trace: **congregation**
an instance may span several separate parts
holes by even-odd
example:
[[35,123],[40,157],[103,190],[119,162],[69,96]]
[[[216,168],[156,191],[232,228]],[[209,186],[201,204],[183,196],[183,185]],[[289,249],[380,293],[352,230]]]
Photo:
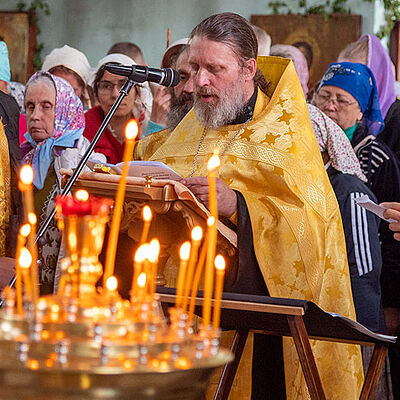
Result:
[[[138,83],[122,101],[94,149],[91,159],[114,164],[121,163],[125,145],[124,128],[133,117],[139,124],[139,138],[132,159],[164,162],[183,177],[182,181],[205,206],[209,207],[206,160],[217,146],[222,160],[217,181],[218,214],[238,235],[237,253],[229,260],[224,289],[229,292],[311,300],[326,311],[338,313],[357,321],[373,332],[400,335],[400,99],[396,98],[393,65],[388,52],[376,36],[368,34],[345,46],[317,83],[309,81],[309,66],[301,48],[285,44],[273,43],[266,32],[235,13],[223,13],[211,16],[198,24],[187,36],[172,43],[160,57],[160,68],[172,68],[179,72],[180,82],[173,89],[146,82]],[[21,222],[22,204],[16,178],[21,164],[31,164],[34,171],[35,207],[39,225],[47,218],[62,187],[61,169],[76,167],[118,96],[127,78],[107,72],[105,65],[145,65],[145,57],[139,45],[121,41],[104,50],[95,68],[91,67],[85,54],[67,44],[50,52],[45,58],[41,70],[31,76],[25,86],[12,81],[6,41],[0,38],[0,211],[0,256],[14,256],[16,233]],[[300,368],[293,343],[287,338],[278,340],[255,334],[252,348],[251,399],[308,399],[304,379],[298,377]],[[333,343],[314,343],[313,350],[328,399],[358,399],[363,379],[363,372],[372,355],[367,348]],[[43,294],[52,293],[58,282],[62,244],[57,224],[53,222],[39,245],[40,289]],[[391,345],[376,399],[400,399],[400,344]],[[365,195],[385,208],[383,219],[357,205],[356,200]]]

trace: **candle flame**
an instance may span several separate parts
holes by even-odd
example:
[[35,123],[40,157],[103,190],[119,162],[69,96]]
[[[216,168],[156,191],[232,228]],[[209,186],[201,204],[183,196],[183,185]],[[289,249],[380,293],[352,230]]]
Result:
[[29,224],[25,224],[21,226],[20,231],[21,236],[22,236],[26,238],[30,234],[31,230],[31,225]]
[[221,271],[225,270],[225,261],[223,256],[219,254],[215,258],[215,262],[214,260],[215,267],[217,270],[221,270]]
[[35,225],[37,222],[37,218],[35,213],[31,212],[29,212],[28,216],[28,220],[31,225]]
[[157,261],[159,255],[160,249],[160,244],[157,238],[154,239],[153,238],[148,246],[148,252],[147,257],[149,260],[149,261],[153,263]]
[[137,283],[138,287],[143,288],[145,287],[146,283],[146,273],[142,272],[143,273],[140,273],[137,279]]
[[82,202],[88,201],[89,197],[89,193],[85,190],[83,189],[79,189],[75,194],[75,198],[80,201],[84,201]]
[[27,185],[31,185],[33,181],[33,178],[34,176],[32,167],[29,165],[25,165],[21,168],[20,173],[20,179],[23,184]]
[[191,236],[192,240],[198,242],[202,239],[203,233],[203,232],[200,226],[196,226],[192,229]]
[[210,158],[208,161],[207,165],[208,171],[212,171],[219,167],[220,165],[220,159],[218,154],[214,151],[214,153]]
[[208,227],[212,227],[215,223],[215,218],[211,216],[207,218],[207,225]]
[[152,220],[152,213],[151,209],[147,204],[145,207],[144,205],[142,212],[143,220],[146,222],[148,222]]
[[139,127],[137,121],[134,119],[133,119],[129,121],[125,128],[125,135],[126,139],[130,140],[134,140],[137,136],[138,135]]
[[180,248],[180,259],[184,261],[186,261],[188,260],[190,255],[190,251],[191,245],[189,241],[187,241],[183,243]]
[[118,286],[118,282],[116,277],[115,276],[111,276],[107,279],[106,284],[106,288],[108,291],[112,291],[116,290]]
[[20,251],[20,255],[18,260],[19,264],[22,268],[29,268],[32,263],[32,256],[30,252],[26,247],[22,247]]
[[150,246],[146,243],[145,243],[138,248],[135,254],[134,261],[137,263],[142,263],[147,258],[148,246]]

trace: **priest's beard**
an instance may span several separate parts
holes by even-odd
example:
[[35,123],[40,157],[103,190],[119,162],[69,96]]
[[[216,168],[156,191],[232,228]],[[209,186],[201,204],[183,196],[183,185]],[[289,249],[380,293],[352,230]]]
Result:
[[167,123],[167,128],[173,130],[180,122],[190,110],[193,106],[193,94],[184,93],[178,97],[174,95],[172,96],[170,110],[168,114]]
[[[208,128],[217,128],[228,124],[235,120],[244,108],[245,102],[245,97],[240,80],[233,86],[228,88],[223,91],[217,91],[216,89],[209,87],[202,87],[196,88],[194,99],[194,109],[196,117],[202,125]],[[216,105],[214,102],[206,103],[201,100],[201,95],[213,95],[219,98]]]

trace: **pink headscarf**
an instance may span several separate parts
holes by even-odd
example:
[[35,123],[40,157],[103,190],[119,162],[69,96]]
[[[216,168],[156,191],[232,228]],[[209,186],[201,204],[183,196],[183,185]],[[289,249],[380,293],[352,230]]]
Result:
[[390,107],[396,99],[395,88],[395,80],[391,60],[387,51],[383,46],[379,38],[374,35],[366,34],[360,37],[359,41],[368,40],[368,60],[367,64],[374,74],[377,86],[382,117],[385,118]]
[[293,46],[284,44],[276,44],[271,47],[270,54],[272,56],[277,56],[285,58],[289,58],[293,60],[294,66],[302,87],[303,91],[306,97],[308,90],[308,86],[309,74],[307,61],[305,57],[301,51],[297,48]]

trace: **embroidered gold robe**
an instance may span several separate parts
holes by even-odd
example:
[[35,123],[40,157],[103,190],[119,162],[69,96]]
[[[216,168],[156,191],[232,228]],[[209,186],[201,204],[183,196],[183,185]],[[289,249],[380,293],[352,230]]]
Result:
[[[227,185],[243,194],[249,211],[253,233],[255,254],[267,287],[271,296],[311,300],[326,311],[335,312],[355,320],[343,229],[338,205],[323,164],[319,148],[312,128],[303,93],[292,62],[285,59],[269,57],[258,57],[258,67],[270,84],[267,97],[259,89],[253,118],[229,147],[221,159],[221,166],[217,172]],[[360,348],[354,345],[315,341],[312,347],[327,399],[355,399],[359,397],[363,380]],[[136,156],[151,160],[164,162],[184,177],[190,176],[203,128],[191,110],[172,133],[159,132],[143,139],[136,150]],[[284,357],[287,399],[308,399],[309,395],[292,339],[284,338]],[[222,152],[241,125],[232,125],[207,130],[199,152],[194,176],[207,176],[206,162],[215,147]]]
[[10,166],[8,142],[7,139],[2,122],[0,121],[0,194],[0,256],[2,257],[6,255],[6,241],[10,215],[11,199]]

